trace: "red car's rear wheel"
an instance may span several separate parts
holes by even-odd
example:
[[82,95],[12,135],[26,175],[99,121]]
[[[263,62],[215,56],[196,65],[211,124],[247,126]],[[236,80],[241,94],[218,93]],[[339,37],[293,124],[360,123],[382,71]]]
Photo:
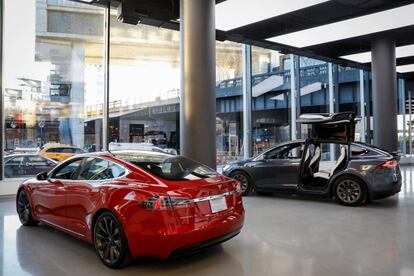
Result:
[[111,268],[119,268],[126,265],[129,261],[129,254],[127,240],[121,225],[113,214],[109,212],[103,212],[98,218],[95,223],[94,228],[94,243],[96,251],[99,257],[103,263],[107,266]]

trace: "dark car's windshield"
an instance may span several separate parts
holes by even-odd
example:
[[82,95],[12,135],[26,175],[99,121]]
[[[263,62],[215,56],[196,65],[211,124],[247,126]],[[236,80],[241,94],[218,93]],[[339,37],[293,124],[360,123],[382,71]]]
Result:
[[161,178],[169,180],[189,180],[213,177],[217,175],[217,172],[199,163],[181,156],[173,156],[161,154],[149,154],[115,153],[115,156],[121,159],[137,166]]

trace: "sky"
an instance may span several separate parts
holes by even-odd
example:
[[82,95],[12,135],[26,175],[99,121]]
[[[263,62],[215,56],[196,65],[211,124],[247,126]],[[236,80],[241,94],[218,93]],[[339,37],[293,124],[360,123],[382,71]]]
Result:
[[[18,88],[16,77],[24,77],[37,79],[46,81],[47,76],[53,66],[49,63],[34,62],[35,52],[35,1],[21,0],[5,0],[4,31],[4,80],[3,78],[5,88]],[[22,24],[22,17],[24,20],[25,24]],[[24,5],[24,9],[20,8]]]

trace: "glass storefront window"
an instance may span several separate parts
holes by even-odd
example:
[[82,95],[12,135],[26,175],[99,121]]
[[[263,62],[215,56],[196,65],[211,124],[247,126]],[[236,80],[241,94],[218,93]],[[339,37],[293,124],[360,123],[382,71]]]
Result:
[[[300,71],[299,78],[300,100],[298,106],[300,103],[300,114],[309,113],[329,113],[329,76],[328,72],[329,68],[328,63],[315,59],[304,57],[300,57],[299,64]],[[302,138],[308,137],[308,125],[301,125],[300,133]]]
[[243,155],[243,106],[242,55],[242,44],[227,42],[216,42],[216,131],[217,165],[219,168],[223,165],[235,160],[241,159]]
[[276,51],[256,47],[252,47],[252,132],[253,154],[254,156],[282,142],[290,140],[290,60],[289,55],[283,55]]
[[[61,161],[74,154],[63,150],[71,147],[73,153],[78,152],[95,150],[95,145],[101,143],[101,127],[91,125],[87,115],[89,105],[94,102],[103,102],[103,85],[102,60],[103,46],[102,42],[103,32],[103,9],[64,0],[44,1],[4,0],[4,69],[4,96],[5,138],[4,147],[6,155],[28,152]],[[35,174],[45,168],[27,168],[36,164],[28,162],[22,162],[17,170],[9,170],[5,163],[5,177],[24,177]]]
[[[339,108],[338,112],[354,112],[357,116],[361,117],[360,92],[361,94],[360,83],[360,70],[350,67],[337,66],[338,74],[338,92]],[[361,141],[361,123],[358,119],[355,129],[355,141]]]
[[406,107],[407,103],[406,94],[406,82],[402,79],[398,79],[397,83],[398,105],[398,115],[397,119],[398,129],[398,140],[400,148],[401,153],[405,155],[410,153],[409,142],[410,136],[408,132],[409,128],[408,121],[410,120],[407,116],[408,111]]
[[180,78],[179,55],[179,32],[140,24],[136,25],[125,24],[117,20],[116,10],[111,11],[109,87],[109,150],[115,150],[130,149],[156,151],[162,151],[176,154],[179,150],[179,96]]
[[406,113],[405,117],[406,127],[406,138],[407,140],[406,145],[407,149],[407,153],[411,158],[414,153],[413,148],[414,143],[413,142],[414,138],[413,131],[413,109],[414,95],[412,90],[408,89],[406,95],[406,102],[405,100],[406,106]]

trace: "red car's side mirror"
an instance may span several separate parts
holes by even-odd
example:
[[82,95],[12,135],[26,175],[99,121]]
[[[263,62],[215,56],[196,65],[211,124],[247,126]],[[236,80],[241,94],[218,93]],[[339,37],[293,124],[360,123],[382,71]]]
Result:
[[46,172],[42,172],[36,175],[36,180],[42,181],[47,180],[48,173],[45,171]]

